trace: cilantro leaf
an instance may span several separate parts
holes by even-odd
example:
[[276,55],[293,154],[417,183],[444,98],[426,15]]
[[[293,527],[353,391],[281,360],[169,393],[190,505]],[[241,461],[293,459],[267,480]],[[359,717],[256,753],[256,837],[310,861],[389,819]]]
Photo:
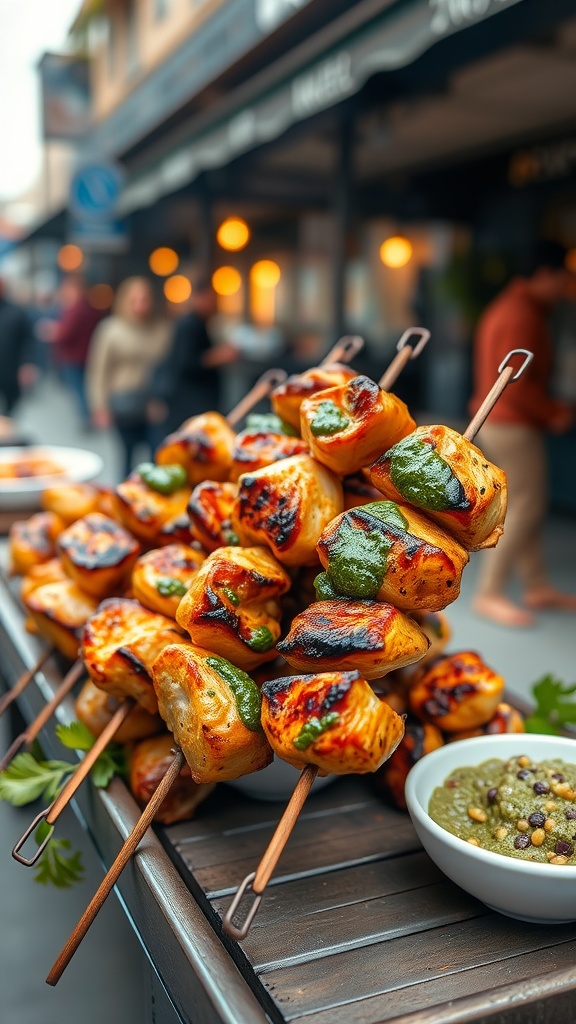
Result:
[[573,699],[569,699],[576,691],[576,684],[566,684],[551,674],[546,674],[531,687],[536,706],[533,712],[525,721],[525,728],[527,732],[552,734],[557,735],[561,733],[563,725],[567,724],[576,723],[576,703]]
[[127,757],[125,748],[117,744],[112,743],[100,754],[91,771],[90,776],[95,786],[99,788],[106,788],[112,777],[116,774],[123,776],[127,775],[128,768]]
[[21,806],[33,802],[43,796],[47,802],[52,802],[69,774],[75,770],[73,765],[62,761],[38,761],[29,753],[19,753],[11,763],[0,775],[0,799],[4,800],[14,806]]
[[85,725],[79,721],[73,721],[68,725],[57,724],[56,729],[56,734],[61,743],[67,748],[79,751],[87,751],[91,749],[95,741],[95,737]]
[[[71,849],[71,845],[68,839],[51,839],[35,867],[34,877],[36,882],[45,885],[52,884],[59,888],[69,888],[82,879],[84,875],[81,852],[77,851],[66,857],[63,852]],[[35,838],[39,846],[45,837],[48,826],[43,821],[36,831]]]

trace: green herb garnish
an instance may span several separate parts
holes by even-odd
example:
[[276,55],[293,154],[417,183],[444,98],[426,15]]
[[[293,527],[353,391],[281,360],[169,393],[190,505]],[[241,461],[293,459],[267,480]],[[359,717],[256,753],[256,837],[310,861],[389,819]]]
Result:
[[240,599],[237,594],[227,587],[222,587],[221,592],[229,601],[232,605],[236,607],[240,605]]
[[532,692],[536,705],[534,711],[524,722],[526,731],[532,733],[543,733],[553,735],[561,735],[563,726],[576,724],[576,702],[567,698],[576,692],[576,684],[566,684],[551,674],[547,674],[537,681],[532,688]]
[[[59,888],[70,888],[84,877],[84,873],[81,852],[77,851],[66,857],[63,852],[71,850],[71,844],[68,839],[60,838],[50,840],[35,868],[34,875],[36,883],[47,885],[52,884]],[[41,821],[35,833],[35,840],[39,846],[52,827]]]
[[156,588],[160,595],[165,597],[176,596],[184,596],[187,592],[187,588],[184,583],[177,579],[176,578],[167,576],[168,577],[159,577],[155,584]]
[[149,462],[139,463],[135,471],[150,488],[165,495],[169,495],[185,485],[187,481],[187,473],[185,467],[178,463],[158,466]]
[[250,637],[247,641],[248,646],[256,652],[263,653],[271,649],[275,643],[273,634],[267,626],[260,626],[252,630]]
[[254,413],[248,416],[246,422],[246,430],[256,432],[267,432],[286,435],[286,436],[297,437],[298,433],[293,427],[275,414],[271,413],[262,414]]
[[331,436],[346,429],[350,422],[350,420],[331,399],[320,402],[317,412],[310,424],[310,430],[314,436]]
[[293,745],[300,750],[305,750],[321,735],[326,731],[338,723],[340,717],[337,712],[329,712],[320,719],[313,717],[304,724],[299,734],[293,741]]
[[206,658],[206,663],[213,668],[223,681],[228,685],[234,696],[239,716],[244,725],[252,731],[261,731],[261,697],[259,689],[252,679],[246,673],[239,669],[226,659],[212,655]]

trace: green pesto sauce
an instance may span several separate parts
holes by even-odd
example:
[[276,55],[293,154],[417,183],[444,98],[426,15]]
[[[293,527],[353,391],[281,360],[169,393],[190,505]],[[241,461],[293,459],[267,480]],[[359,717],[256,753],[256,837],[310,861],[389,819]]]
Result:
[[235,546],[239,545],[239,537],[234,531],[230,530],[224,530],[222,535],[225,542],[227,546]]
[[246,430],[250,431],[267,432],[286,435],[285,436],[297,437],[298,433],[293,426],[287,423],[275,414],[271,413],[262,414],[254,413],[248,416],[246,422]]
[[371,503],[361,508],[361,513],[368,513],[375,521],[373,529],[366,530],[350,521],[348,512],[340,521],[335,537],[330,541],[327,574],[330,585],[340,595],[365,599],[375,598],[383,582],[387,565],[387,556],[395,540],[380,524],[395,530],[405,530],[408,524],[397,505],[389,501]]
[[409,435],[395,445],[384,455],[384,459],[390,459],[390,479],[401,495],[408,501],[421,508],[434,511],[447,511],[464,510],[469,507],[462,484],[455,475],[449,465],[434,449],[431,444]]
[[240,598],[230,588],[226,587],[222,587],[221,592],[229,601],[232,605],[236,607],[240,605]]
[[320,719],[316,717],[312,717],[303,725],[301,730],[297,737],[293,740],[293,745],[299,750],[306,750],[321,735],[326,731],[338,723],[340,717],[337,712],[329,712]]
[[245,727],[252,731],[260,731],[261,727],[260,717],[261,713],[261,698],[259,689],[250,677],[227,660],[219,657],[209,656],[206,661],[218,674],[230,688],[234,696],[239,716]]
[[315,415],[310,425],[311,432],[315,436],[331,436],[345,429],[351,420],[344,414],[334,402],[330,400],[326,400],[321,402]]
[[273,635],[269,628],[265,626],[255,627],[252,631],[250,638],[247,643],[250,648],[257,652],[265,652],[271,649],[275,643]]
[[[432,820],[463,840],[476,839],[482,848],[508,856],[534,861],[548,863],[547,854],[568,856],[568,865],[576,864],[576,803],[554,791],[557,785],[566,782],[572,790],[576,790],[576,766],[557,759],[519,765],[519,758],[513,758],[505,762],[499,759],[491,759],[478,766],[459,768],[452,772],[441,787],[437,787],[431,797],[428,810]],[[468,813],[470,808],[478,809],[486,814],[485,822],[473,820]],[[544,828],[544,821],[554,822],[550,831]]]
[[184,596],[187,592],[187,588],[184,583],[177,579],[176,578],[167,576],[168,577],[159,577],[155,584],[156,588],[160,595],[165,597],[176,596]]
[[317,600],[320,601],[343,599],[343,595],[335,590],[330,581],[328,574],[325,572],[320,572],[314,580],[314,586]]
[[185,485],[187,481],[187,473],[185,467],[179,464],[158,465],[148,462],[138,464],[136,471],[147,485],[147,486],[156,491],[165,495],[169,495]]

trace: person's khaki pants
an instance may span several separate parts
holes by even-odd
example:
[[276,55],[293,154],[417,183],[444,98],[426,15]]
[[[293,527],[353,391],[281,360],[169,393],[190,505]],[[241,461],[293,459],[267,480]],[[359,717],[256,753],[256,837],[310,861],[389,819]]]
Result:
[[486,424],[478,436],[478,445],[490,460],[506,472],[508,487],[508,508],[504,525],[504,533],[495,548],[483,552],[477,594],[494,596],[503,594],[511,576],[515,573],[519,575],[524,591],[534,589],[546,584],[547,578],[543,551],[542,534],[547,505],[548,486],[546,453],[544,436],[538,429],[514,424]]

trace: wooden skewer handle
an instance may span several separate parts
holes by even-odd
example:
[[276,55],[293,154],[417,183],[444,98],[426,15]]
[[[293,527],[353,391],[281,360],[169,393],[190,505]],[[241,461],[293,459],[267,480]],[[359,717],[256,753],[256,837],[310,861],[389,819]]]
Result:
[[[463,434],[467,440],[472,441],[482,426],[503,392],[510,382],[518,379],[524,372],[533,358],[533,353],[523,349],[516,349],[509,352],[498,368],[498,376],[493,386]],[[520,368],[516,370],[509,364],[511,357],[520,353],[526,357]]]
[[232,410],[228,414],[226,418],[230,426],[236,426],[255,405],[286,379],[287,375],[286,371],[279,369],[270,369],[261,376],[250,390]]
[[55,986],[59,980],[118,879],[124,868],[136,850],[152,821],[158,809],[176,780],[184,764],[184,756],[181,750],[177,750],[174,759],[143,812],[138,822],[125,842],[83,915],[62,950],[46,978],[47,985]]
[[303,770],[274,834],[257,868],[252,885],[252,891],[260,896],[268,884],[283,850],[288,840],[318,772],[317,765],[308,765]]
[[349,363],[362,349],[364,345],[364,337],[354,335],[341,337],[322,360],[320,364],[322,366],[328,365],[332,363]]
[[[381,389],[388,392],[392,387],[409,361],[418,357],[430,338],[430,330],[420,327],[410,327],[402,335],[397,345],[397,353],[387,369],[378,382]],[[415,346],[408,343],[415,335],[419,339]]]
[[25,743],[29,744],[35,739],[44,726],[49,720],[57,708],[72,690],[78,680],[85,671],[84,664],[79,658],[72,666],[67,673],[52,698],[45,706],[38,715],[22,734],[25,738]]
[[43,666],[48,659],[54,652],[54,648],[50,646],[41,655],[34,666],[23,673],[19,678],[11,689],[0,698],[0,717],[7,709],[25,689],[32,680],[36,674]]

